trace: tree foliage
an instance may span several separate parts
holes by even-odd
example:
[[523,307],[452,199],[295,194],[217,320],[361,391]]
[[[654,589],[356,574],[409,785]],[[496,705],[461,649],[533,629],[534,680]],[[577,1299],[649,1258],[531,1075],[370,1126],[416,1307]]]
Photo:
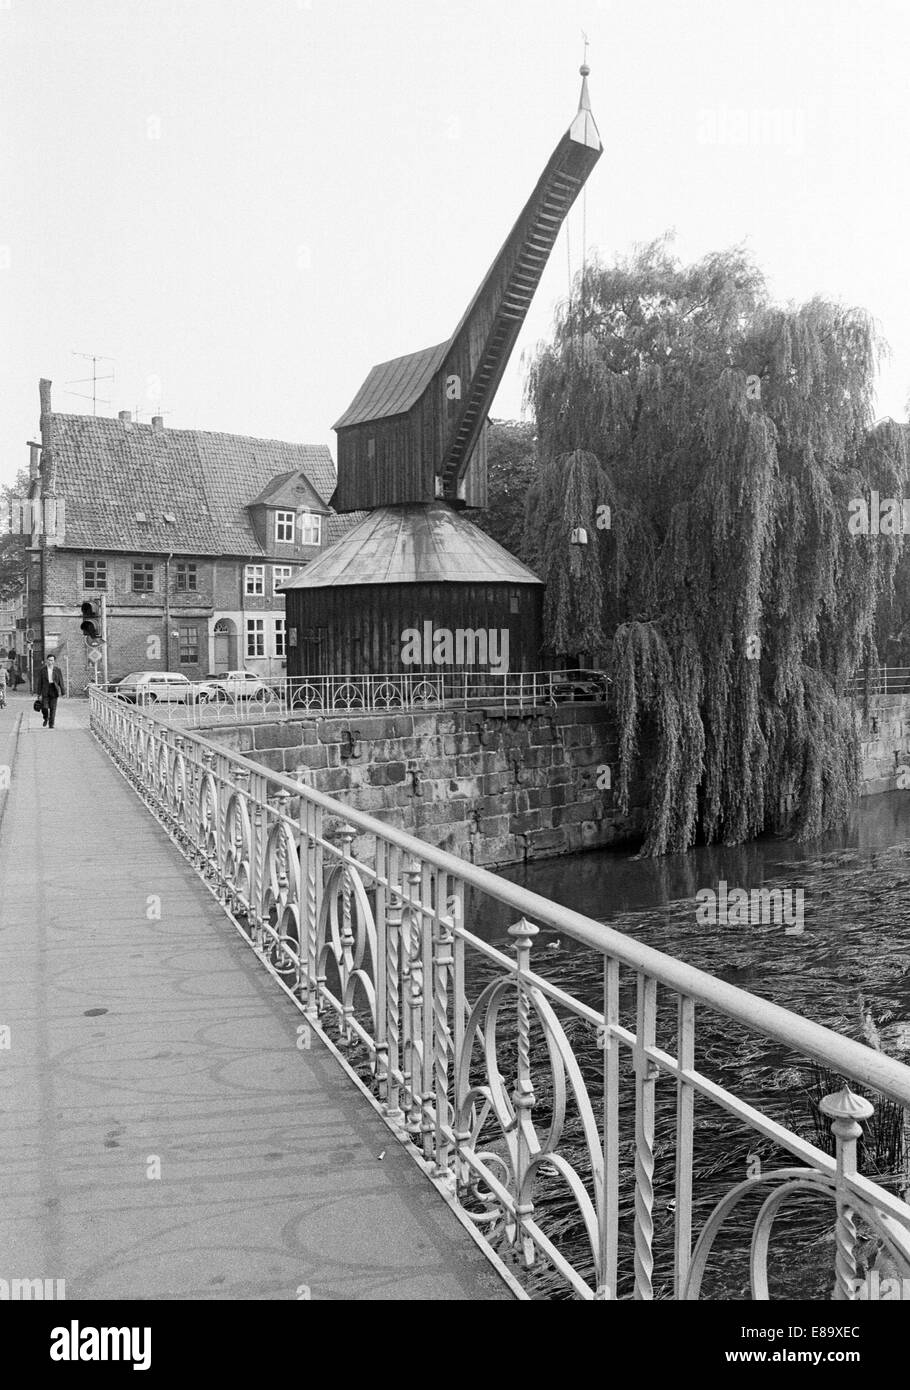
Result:
[[471,513],[471,520],[517,557],[524,558],[524,517],[526,497],[536,475],[536,427],[529,421],[489,420],[487,454],[488,508]]
[[9,528],[16,513],[12,505],[14,499],[22,499],[27,496],[29,481],[27,470],[20,470],[13,484],[0,486],[0,514],[3,520],[3,528],[0,532],[0,600],[9,600],[17,597],[25,589],[25,574],[27,562],[27,548],[30,542],[30,536],[14,532]]
[[[872,426],[872,392],[880,345],[867,314],[818,299],[785,309],[771,302],[759,271],[739,248],[684,267],[663,238],[615,266],[588,265],[557,315],[552,341],[538,348],[527,391],[538,421],[539,475],[527,504],[527,555],[546,582],[545,637],[554,654],[583,652],[610,665],[620,732],[618,800],[626,812],[632,775],[643,752],[652,768],[646,854],[688,849],[697,836],[734,845],[768,828],[810,837],[841,819],[857,786],[859,767],[856,728],[841,693],[855,668],[875,659],[875,613],[891,590],[901,537],[850,535],[848,502],[877,488],[882,495],[902,499],[909,472],[905,431],[891,420]],[[595,510],[609,505],[611,529],[597,529]],[[587,528],[587,546],[568,544],[575,527]]]

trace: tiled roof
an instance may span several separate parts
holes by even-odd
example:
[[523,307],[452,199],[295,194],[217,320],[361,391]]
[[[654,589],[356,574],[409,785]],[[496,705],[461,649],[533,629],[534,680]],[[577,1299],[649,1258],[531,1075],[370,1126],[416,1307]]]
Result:
[[383,418],[407,412],[419,398],[443,359],[449,345],[448,341],[377,365],[372,368],[348,409],[334,424],[335,430],[366,421]]
[[[329,448],[196,430],[156,429],[149,424],[127,423],[118,419],[52,413],[56,495],[65,499],[65,547],[87,549],[225,555],[262,553],[247,508],[275,478],[303,472],[326,505],[335,487],[335,469]],[[136,513],[145,514],[146,521],[136,521]],[[165,512],[176,520],[164,521]]]
[[340,540],[312,561],[299,576],[283,586],[284,590],[318,588],[341,585],[450,582],[477,583],[541,584],[540,580],[517,559],[457,511],[442,502],[380,508],[370,512]]
[[286,475],[280,475],[269,482],[255,498],[251,500],[251,505],[258,503],[277,508],[286,506],[291,508],[306,507],[317,509],[325,507],[326,503],[320,498],[315,489],[300,468]]

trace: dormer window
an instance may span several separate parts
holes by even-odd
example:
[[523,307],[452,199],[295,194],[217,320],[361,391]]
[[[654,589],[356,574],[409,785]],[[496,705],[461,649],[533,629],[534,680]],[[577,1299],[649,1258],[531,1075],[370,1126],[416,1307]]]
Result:
[[297,515],[297,520],[299,531],[299,542],[303,545],[319,546],[321,542],[321,530],[322,518],[320,514],[311,512],[302,508]]
[[294,539],[294,511],[276,510],[275,515],[275,541],[292,543]]

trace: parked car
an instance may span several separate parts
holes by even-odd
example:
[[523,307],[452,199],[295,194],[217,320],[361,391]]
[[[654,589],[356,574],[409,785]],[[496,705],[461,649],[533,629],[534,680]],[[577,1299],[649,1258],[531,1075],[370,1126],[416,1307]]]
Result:
[[132,703],[173,703],[190,704],[195,702],[195,690],[193,685],[183,673],[152,671],[143,671],[128,674],[116,686],[115,693],[119,698]]
[[551,698],[557,703],[591,701],[606,701],[611,680],[603,671],[582,669],[553,673],[551,684]]
[[210,673],[200,680],[193,682],[194,693],[196,702],[202,704],[211,702],[218,703],[226,703],[231,701],[232,697],[224,685],[224,674]]
[[[232,670],[213,677],[207,677],[204,684],[213,690],[220,690],[226,697],[235,701],[252,700],[267,702],[272,698],[272,693],[268,685],[259,676],[245,670]],[[209,696],[209,698],[218,698],[218,696]]]

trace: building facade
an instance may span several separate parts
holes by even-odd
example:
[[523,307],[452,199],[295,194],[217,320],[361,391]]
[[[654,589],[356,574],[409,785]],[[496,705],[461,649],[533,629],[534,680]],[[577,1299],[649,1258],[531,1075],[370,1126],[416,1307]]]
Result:
[[29,493],[34,515],[59,520],[38,527],[32,538],[29,626],[34,636],[37,663],[52,651],[67,673],[70,692],[77,693],[94,678],[118,679],[135,670],[174,670],[194,678],[241,667],[268,678],[282,675],[287,667],[288,646],[282,585],[296,578],[349,523],[333,515],[328,499],[335,487],[335,469],[328,448],[201,431],[165,429],[162,417],[142,425],[123,412],[115,419],[54,413],[51,407],[51,382],[41,381],[41,448],[33,447]]

